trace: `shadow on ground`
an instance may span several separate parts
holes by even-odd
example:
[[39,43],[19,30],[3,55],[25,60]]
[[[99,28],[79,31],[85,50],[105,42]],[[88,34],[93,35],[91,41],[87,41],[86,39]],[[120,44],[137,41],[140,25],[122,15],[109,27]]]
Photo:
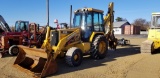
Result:
[[97,60],[93,59],[89,57],[85,57],[84,56],[83,61],[81,65],[77,67],[70,67],[65,63],[64,59],[60,59],[57,61],[58,65],[58,69],[59,68],[57,73],[53,75],[50,76],[52,76],[59,75],[71,72],[82,70],[91,68],[96,67],[103,66],[107,65],[106,62],[113,61],[117,60],[114,58],[120,57],[132,55],[140,53],[140,47],[136,47],[139,45],[127,45],[125,46],[124,46],[120,48],[119,48],[115,51],[113,51],[109,50],[107,55],[105,59]]
[[152,52],[152,55],[157,54],[159,54],[160,52],[160,48],[155,50]]
[[5,58],[12,57],[16,57],[18,56],[13,56],[7,53],[4,53],[1,58]]

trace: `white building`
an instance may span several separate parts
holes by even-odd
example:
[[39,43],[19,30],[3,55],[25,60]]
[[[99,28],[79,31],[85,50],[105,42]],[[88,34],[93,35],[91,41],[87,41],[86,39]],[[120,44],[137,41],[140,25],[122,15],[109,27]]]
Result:
[[129,25],[131,24],[127,21],[122,21],[118,22],[114,22],[113,25],[114,34],[124,34],[124,29],[125,25]]

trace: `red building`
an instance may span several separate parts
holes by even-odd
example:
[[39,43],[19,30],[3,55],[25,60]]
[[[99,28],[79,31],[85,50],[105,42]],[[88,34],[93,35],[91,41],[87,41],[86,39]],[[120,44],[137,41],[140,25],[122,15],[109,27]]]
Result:
[[140,26],[130,25],[125,25],[124,28],[124,34],[133,34],[131,35],[136,34],[136,35],[140,34]]

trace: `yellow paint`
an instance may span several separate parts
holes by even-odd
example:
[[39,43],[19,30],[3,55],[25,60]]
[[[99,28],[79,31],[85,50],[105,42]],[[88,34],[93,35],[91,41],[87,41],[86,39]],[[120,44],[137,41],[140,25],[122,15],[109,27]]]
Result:
[[149,29],[148,40],[152,40],[154,43],[154,49],[158,49],[160,46],[160,29]]
[[95,36],[95,35],[99,34],[104,35],[104,32],[93,32],[89,40],[91,42],[92,42]]
[[101,54],[103,54],[106,50],[105,51],[106,47],[106,43],[103,41],[102,40],[99,44],[99,49],[98,49]]
[[85,53],[89,51],[91,47],[90,45],[92,44],[90,42],[86,42],[84,43],[80,43],[75,45],[75,47],[77,47],[81,49],[83,53]]

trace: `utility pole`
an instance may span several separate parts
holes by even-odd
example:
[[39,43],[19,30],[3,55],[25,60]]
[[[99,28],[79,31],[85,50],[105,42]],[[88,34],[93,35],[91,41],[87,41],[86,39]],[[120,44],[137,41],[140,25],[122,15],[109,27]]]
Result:
[[70,29],[72,26],[71,27],[72,24],[72,5],[70,5]]
[[49,26],[49,0],[47,0],[47,26]]

